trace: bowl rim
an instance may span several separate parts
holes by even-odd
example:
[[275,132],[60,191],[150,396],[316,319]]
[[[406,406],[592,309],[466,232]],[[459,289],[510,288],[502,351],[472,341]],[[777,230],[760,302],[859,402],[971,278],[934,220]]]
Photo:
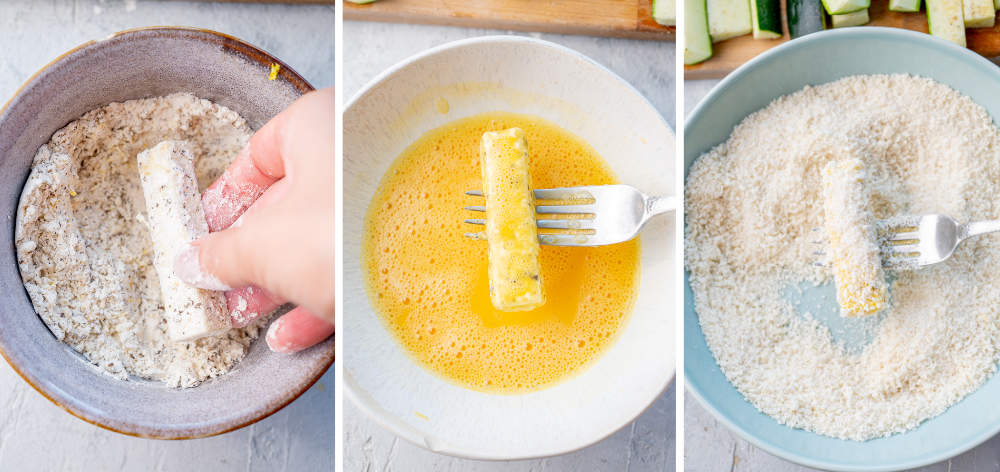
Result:
[[[23,92],[32,86],[46,71],[67,59],[72,54],[103,43],[149,32],[179,33],[198,33],[203,36],[192,36],[197,40],[218,39],[237,49],[242,56],[249,60],[269,67],[273,63],[279,64],[278,78],[290,84],[303,94],[316,90],[313,86],[285,63],[262,49],[248,42],[227,34],[204,28],[181,26],[146,26],[118,31],[100,39],[89,40],[70,49],[54,58],[28,77],[0,107],[0,120],[4,117],[8,108]],[[333,346],[330,347],[331,354],[329,361],[322,364],[286,399],[264,407],[253,413],[251,419],[234,424],[218,424],[216,428],[204,433],[193,433],[181,430],[179,435],[168,434],[167,430],[158,429],[149,432],[135,425],[127,424],[133,429],[117,428],[103,422],[98,418],[91,418],[69,405],[59,401],[56,396],[38,383],[32,381],[22,367],[13,362],[0,345],[0,355],[19,377],[45,398],[71,415],[95,426],[124,435],[148,439],[181,440],[205,438],[227,433],[251,425],[276,413],[297,399],[316,383],[334,363]]]
[[[706,112],[731,84],[741,80],[745,75],[784,54],[786,50],[795,50],[815,41],[835,41],[842,37],[895,37],[916,42],[921,42],[930,47],[944,48],[982,66],[987,66],[1000,78],[1000,70],[992,62],[970,50],[928,34],[899,28],[873,26],[861,28],[830,29],[811,34],[785,42],[758,55],[731,72],[712,88],[685,119],[686,125]],[[849,472],[878,471],[893,471],[915,468],[947,460],[974,448],[1000,432],[1000,423],[984,430],[972,440],[925,458],[869,467],[848,465],[809,458],[786,448],[782,445],[759,437],[740,425],[737,421],[726,415],[707,400],[705,393],[698,384],[692,383],[689,376],[685,376],[685,386],[695,399],[721,423],[747,441],[771,454],[798,464],[819,469]],[[687,279],[689,272],[684,268],[684,291],[689,290]],[[682,173],[684,184],[688,183],[686,165]],[[691,347],[685,338],[684,351]],[[697,312],[692,308],[693,315],[697,317]],[[799,428],[782,427],[803,431]],[[685,371],[689,368],[685,360]],[[904,432],[893,436],[908,434]]]
[[[437,453],[460,458],[491,461],[535,459],[563,455],[586,448],[609,437],[646,412],[665,391],[674,383],[677,368],[675,359],[674,365],[670,366],[670,375],[665,378],[660,389],[646,403],[637,415],[606,431],[599,432],[593,439],[584,443],[538,454],[511,456],[483,454],[473,450],[442,448],[429,449],[420,434],[394,416],[384,411],[372,401],[367,399],[346,367],[342,371],[342,381],[344,396],[351,400],[353,405],[365,413],[367,417],[384,429],[409,442]],[[498,35],[494,34],[467,38],[448,42],[423,50],[401,60],[379,73],[358,90],[345,105],[342,117],[346,117],[351,108],[371,90],[406,67],[430,57],[451,50],[481,44],[531,44],[552,49],[580,60],[610,75],[624,85],[654,111],[666,129],[677,139],[675,130],[652,103],[630,83],[613,71],[582,53],[557,43],[520,35]],[[674,312],[675,330],[681,328],[676,322],[678,313]]]

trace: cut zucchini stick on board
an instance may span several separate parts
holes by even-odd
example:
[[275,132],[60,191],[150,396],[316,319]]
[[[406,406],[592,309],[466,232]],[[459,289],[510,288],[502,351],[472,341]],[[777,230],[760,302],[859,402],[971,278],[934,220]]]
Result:
[[750,0],[753,36],[756,39],[772,39],[781,38],[783,34],[781,18],[781,9],[780,0]]
[[833,28],[860,26],[869,22],[868,8],[860,11],[845,14],[835,15],[831,15],[831,20]]
[[825,16],[821,0],[787,0],[787,12],[789,33],[792,38],[796,38],[825,29]]
[[685,25],[685,41],[684,62],[687,66],[705,61],[712,56],[712,45],[709,33],[706,6],[706,0],[685,0]]
[[994,5],[996,10],[1000,10],[1000,0],[994,0]]
[[964,47],[966,46],[965,30],[963,8],[962,0],[925,0],[929,32],[934,36],[947,40]]
[[676,0],[652,0],[652,14],[654,21],[662,25],[669,26],[676,26]]
[[831,161],[822,169],[825,226],[829,244],[831,266],[834,274],[841,315],[847,317],[873,315],[885,307],[888,291],[881,260],[871,204],[871,191],[864,181],[866,172],[861,159],[848,159],[840,161]]
[[193,157],[185,141],[165,141],[137,155],[139,175],[145,199],[148,223],[154,251],[154,266],[160,283],[168,334],[173,341],[188,341],[225,332],[231,328],[224,292],[203,290],[183,282],[174,273],[174,259],[192,242],[208,233],[208,227],[203,211],[193,165]]
[[528,149],[523,130],[519,128],[511,128],[503,131],[487,132],[483,134],[481,144],[481,163],[486,210],[486,222],[485,229],[488,245],[488,271],[491,300],[495,308],[502,311],[521,311],[533,309],[545,303],[539,258],[539,243],[537,231],[534,196],[531,184]]
[[919,12],[921,3],[921,0],[890,0],[889,5],[889,10],[899,12]]
[[964,24],[966,28],[974,28],[993,27],[995,22],[996,10],[993,0],[962,0],[963,8]]
[[712,42],[718,42],[735,37],[746,35],[752,32],[751,18],[749,0],[707,0],[707,7],[709,34]]
[[829,15],[834,15],[850,13],[864,9],[870,8],[870,0],[823,0],[824,7]]

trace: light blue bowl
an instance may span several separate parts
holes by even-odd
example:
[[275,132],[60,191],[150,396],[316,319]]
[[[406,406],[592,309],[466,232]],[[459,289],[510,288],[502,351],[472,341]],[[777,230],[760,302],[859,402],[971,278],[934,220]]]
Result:
[[[859,74],[906,73],[930,78],[956,89],[986,109],[996,122],[1000,122],[1000,68],[976,54],[931,36],[900,29],[865,27],[821,32],[786,43],[759,56],[732,73],[708,94],[687,120],[685,128],[685,176],[698,156],[727,139],[735,125],[776,98],[799,90],[808,85],[816,85]],[[1000,431],[1000,379],[996,375],[981,388],[940,415],[927,421],[914,430],[887,438],[861,442],[839,440],[784,426],[755,409],[725,378],[707,346],[695,312],[688,276],[685,272],[685,374],[689,391],[722,422],[752,443],[771,453],[804,465],[825,469],[849,471],[882,471],[912,468],[948,459],[976,446]]]

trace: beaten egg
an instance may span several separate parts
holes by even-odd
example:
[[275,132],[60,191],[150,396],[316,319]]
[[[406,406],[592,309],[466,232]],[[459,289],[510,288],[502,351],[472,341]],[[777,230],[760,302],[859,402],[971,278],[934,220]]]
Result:
[[505,312],[494,308],[489,297],[487,242],[466,238],[463,234],[480,230],[463,222],[465,218],[483,217],[462,209],[468,205],[483,205],[482,199],[465,195],[464,191],[482,188],[479,152],[482,133],[518,127],[524,130],[529,147],[531,177],[534,188],[546,188],[619,183],[608,165],[587,143],[555,124],[537,117],[508,113],[487,113],[455,121],[425,134],[402,152],[382,179],[367,212],[362,247],[362,260],[368,291],[374,308],[399,344],[419,365],[462,387],[494,393],[523,393],[548,387],[579,372],[611,345],[629,317],[638,287],[640,240],[602,247],[542,247],[539,255],[547,303],[531,311]]

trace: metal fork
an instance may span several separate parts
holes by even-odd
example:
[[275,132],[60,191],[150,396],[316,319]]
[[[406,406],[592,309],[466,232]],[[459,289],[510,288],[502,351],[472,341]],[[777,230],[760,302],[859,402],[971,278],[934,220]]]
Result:
[[[613,244],[629,240],[635,237],[643,226],[651,217],[677,208],[677,198],[649,196],[628,185],[600,185],[533,190],[536,200],[536,222],[538,228],[552,231],[539,234],[539,242],[546,245],[565,246],[595,246]],[[486,239],[485,232],[465,233],[466,238]],[[465,219],[466,224],[485,225],[485,219]],[[477,212],[486,212],[485,206],[467,206],[466,210]],[[482,197],[482,191],[466,191],[467,195]]]
[[961,224],[949,216],[936,214],[931,215],[895,217],[878,223],[879,234],[883,240],[881,245],[883,268],[899,270],[914,269],[946,260],[951,256],[961,242],[973,236],[1000,231],[1000,220],[994,220]]

